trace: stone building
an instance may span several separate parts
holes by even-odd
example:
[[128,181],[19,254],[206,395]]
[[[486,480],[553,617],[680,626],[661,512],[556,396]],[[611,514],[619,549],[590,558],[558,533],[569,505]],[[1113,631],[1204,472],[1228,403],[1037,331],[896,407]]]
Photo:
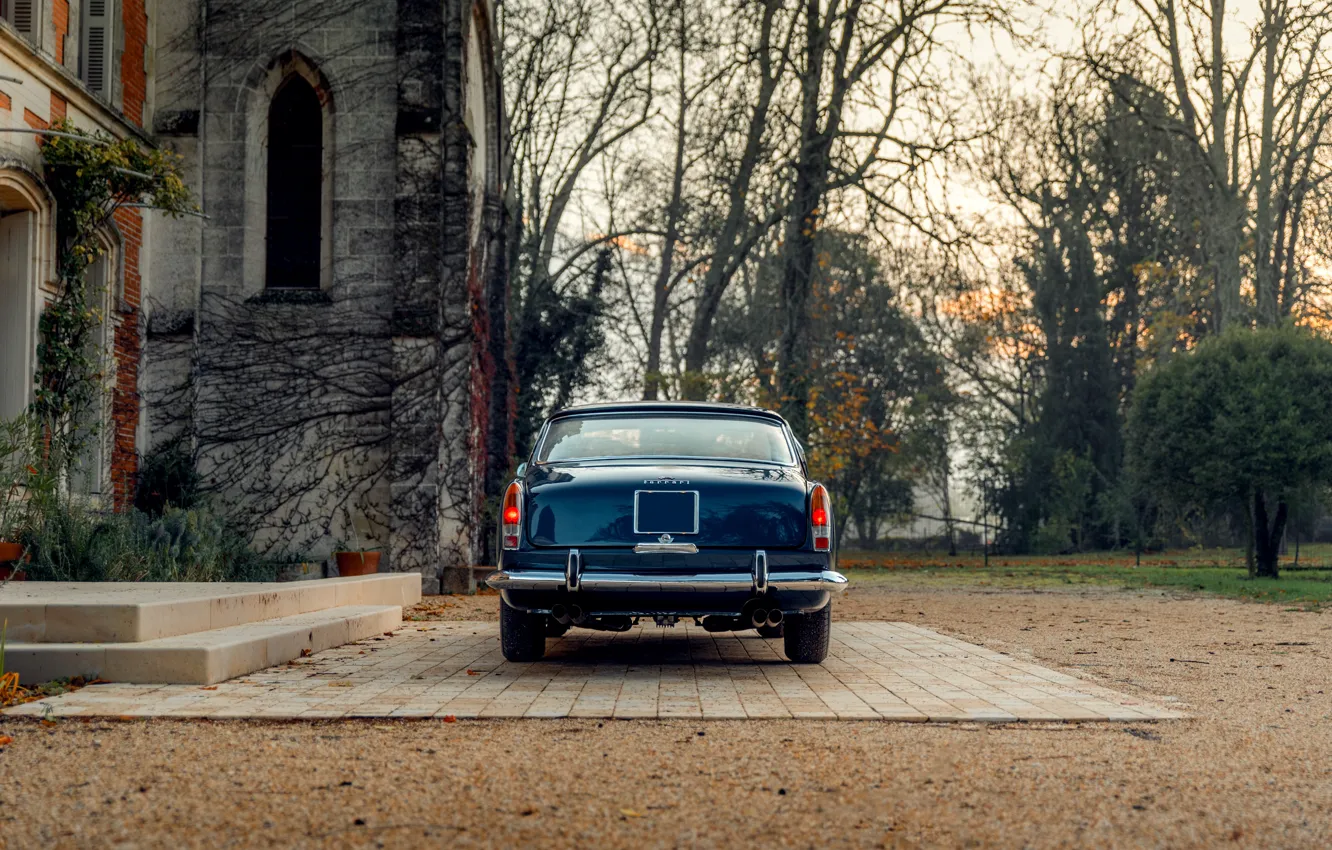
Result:
[[[253,530],[258,548],[323,557],[335,546],[380,549],[384,569],[421,572],[426,589],[471,589],[488,467],[506,462],[509,402],[500,190],[501,114],[491,0],[0,0],[0,126],[40,125],[66,113],[77,124],[175,150],[205,218],[170,218],[150,212],[118,217],[107,257],[94,272],[108,277],[108,343],[115,369],[107,406],[105,456],[97,459],[88,489],[122,505],[131,499],[140,458],[174,444],[191,452],[217,502]],[[0,132],[0,242],[5,268],[0,289],[4,342],[3,416],[23,408],[35,357],[36,318],[51,281],[50,199],[42,189],[39,146],[32,136]]]

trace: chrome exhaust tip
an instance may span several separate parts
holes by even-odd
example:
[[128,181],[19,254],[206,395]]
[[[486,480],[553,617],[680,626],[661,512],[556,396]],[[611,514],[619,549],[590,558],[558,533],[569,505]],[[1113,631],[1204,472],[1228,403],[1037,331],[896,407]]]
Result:
[[781,625],[784,621],[784,616],[782,611],[778,609],[773,609],[768,612],[766,621],[766,625],[770,627],[776,627]]
[[568,608],[568,614],[570,621],[576,624],[579,624],[583,622],[585,618],[584,613],[579,605],[570,605]]
[[762,626],[767,622],[768,617],[768,613],[765,609],[757,608],[751,613],[751,624],[754,629]]
[[562,604],[555,604],[551,610],[551,616],[555,621],[561,625],[569,625],[571,618],[568,609]]

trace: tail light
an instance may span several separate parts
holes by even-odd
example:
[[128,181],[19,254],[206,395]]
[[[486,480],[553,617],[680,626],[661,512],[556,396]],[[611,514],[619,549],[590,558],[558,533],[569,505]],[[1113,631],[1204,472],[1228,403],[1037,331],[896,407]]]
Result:
[[521,501],[522,489],[520,484],[516,481],[511,483],[506,491],[502,505],[502,548],[506,550],[515,550],[519,548],[520,530],[522,515]]
[[832,534],[831,503],[827,490],[823,485],[816,485],[811,493],[810,502],[810,522],[815,551],[830,551]]

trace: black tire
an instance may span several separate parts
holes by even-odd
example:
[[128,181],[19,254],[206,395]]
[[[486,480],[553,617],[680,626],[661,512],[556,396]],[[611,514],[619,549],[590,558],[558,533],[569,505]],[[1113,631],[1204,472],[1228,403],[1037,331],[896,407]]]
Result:
[[513,608],[501,599],[500,608],[500,633],[502,653],[506,660],[513,662],[528,662],[540,660],[544,656],[546,636],[546,616],[541,614],[533,614]]
[[793,614],[787,617],[784,623],[784,651],[789,660],[795,663],[820,664],[826,659],[829,648],[832,614],[832,606],[831,602],[821,610],[807,614]]
[[783,637],[785,629],[785,622],[772,626],[765,625],[757,627],[756,630],[759,636],[768,639],[778,638]]

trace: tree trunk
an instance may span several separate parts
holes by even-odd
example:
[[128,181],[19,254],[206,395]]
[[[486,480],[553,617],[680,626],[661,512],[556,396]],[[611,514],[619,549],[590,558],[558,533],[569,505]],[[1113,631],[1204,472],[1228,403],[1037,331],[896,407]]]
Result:
[[684,7],[682,3],[679,10],[679,85],[676,128],[676,145],[671,198],[667,208],[667,219],[660,263],[655,284],[643,396],[644,400],[652,401],[658,398],[661,379],[661,357],[662,339],[668,310],[674,255],[679,239],[687,136],[687,113],[689,105],[686,74],[687,34]]
[[805,60],[807,64],[802,80],[800,134],[791,207],[786,229],[782,262],[781,300],[784,322],[778,353],[778,382],[781,410],[798,439],[808,443],[810,428],[808,404],[810,399],[808,351],[809,309],[808,304],[814,268],[819,214],[827,179],[830,134],[834,128],[835,115],[828,116],[828,127],[820,130],[819,119],[825,56],[828,48],[827,33],[821,24],[819,0],[806,0]]
[[1254,526],[1255,576],[1274,579],[1279,577],[1279,552],[1287,521],[1288,507],[1284,499],[1279,499],[1275,516],[1269,520],[1267,504],[1264,495],[1261,491],[1256,491],[1254,497],[1253,508]]
[[764,12],[758,42],[754,51],[761,76],[755,107],[749,118],[744,148],[736,174],[728,188],[727,211],[706,273],[700,287],[694,316],[685,345],[685,370],[681,390],[683,397],[694,400],[704,400],[708,394],[708,382],[704,373],[714,321],[734,269],[738,255],[746,251],[743,233],[747,213],[750,188],[768,129],[768,113],[774,94],[783,75],[783,64],[772,67],[773,20],[784,5],[784,0],[764,0]]

